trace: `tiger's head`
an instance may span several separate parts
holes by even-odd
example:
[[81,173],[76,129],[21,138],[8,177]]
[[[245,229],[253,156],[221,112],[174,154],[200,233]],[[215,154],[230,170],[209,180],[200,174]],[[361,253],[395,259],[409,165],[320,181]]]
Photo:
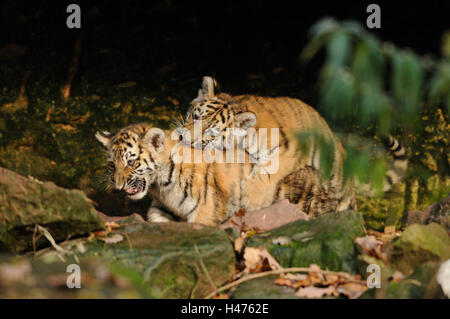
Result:
[[203,148],[211,144],[218,148],[227,149],[233,145],[234,139],[238,136],[245,136],[247,130],[256,125],[256,115],[252,112],[236,112],[232,104],[227,101],[227,95],[223,94],[215,95],[214,91],[217,83],[212,77],[206,76],[203,78],[202,87],[199,89],[198,96],[192,101],[186,117],[184,127],[188,133],[188,142],[195,148]]
[[160,128],[153,128],[144,124],[137,124],[121,129],[118,133],[114,135],[106,131],[100,131],[95,134],[96,138],[108,149],[108,165],[109,183],[114,189],[125,191],[131,199],[136,200],[142,199],[147,193],[150,186],[154,184],[157,178],[158,168],[161,162],[160,156],[164,146],[165,133]]

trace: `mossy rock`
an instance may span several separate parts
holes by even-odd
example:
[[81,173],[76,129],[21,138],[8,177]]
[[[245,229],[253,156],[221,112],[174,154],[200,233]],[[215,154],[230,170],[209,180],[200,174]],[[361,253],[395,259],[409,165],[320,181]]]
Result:
[[[311,264],[318,264],[322,269],[326,269],[338,271],[345,271],[351,273],[357,273],[357,265],[356,260],[357,250],[353,241],[357,237],[365,236],[364,222],[361,213],[350,211],[327,214],[320,216],[313,220],[309,221],[300,220],[283,226],[269,232],[251,237],[248,241],[248,246],[265,246],[278,262],[284,267],[307,267]],[[287,239],[287,243],[282,245],[278,245],[276,238],[283,237]]]
[[[35,260],[22,257],[12,257],[4,255],[0,257],[0,298],[40,298],[59,298],[86,298],[90,299],[105,298],[120,298],[124,299],[135,298],[142,298],[146,296],[144,290],[133,282],[133,277],[130,272],[125,274],[122,270],[107,264],[104,260],[96,257],[87,257],[77,261],[72,258],[67,258],[65,263],[59,259],[52,262],[47,262],[40,260]],[[69,289],[66,282],[74,277],[76,269],[67,267],[71,264],[75,264],[79,266],[80,274],[79,288],[74,287]],[[14,274],[5,277],[9,272]]]
[[[133,282],[139,285],[145,292],[146,297],[153,298],[202,298],[230,279],[235,273],[235,255],[231,244],[225,232],[215,227],[207,227],[199,224],[175,223],[150,224],[142,221],[138,222],[129,219],[121,223],[120,234],[124,235],[124,240],[115,244],[106,244],[99,240],[90,241],[82,240],[85,252],[81,253],[77,250],[78,241],[71,241],[60,244],[64,248],[72,251],[81,257],[90,256],[95,256],[100,258],[117,269],[120,273],[133,278]],[[39,258],[43,260],[58,260],[57,254],[49,248],[39,253]]]
[[441,263],[435,262],[427,262],[418,267],[413,274],[398,282],[393,282],[389,283],[386,293],[385,298],[394,299],[412,299],[435,298],[444,298],[443,292],[436,280],[436,275]]
[[[0,167],[0,215],[0,251],[9,251],[16,254],[33,248],[34,229],[36,224],[46,227],[56,241],[64,240],[70,237],[84,235],[94,230],[103,228],[103,223],[95,209],[89,202],[88,198],[79,190],[68,190],[57,186],[51,182],[41,182],[35,179],[26,178],[9,170]],[[42,238],[36,241],[37,248],[50,244],[46,239]]]
[[240,284],[234,292],[232,296],[233,299],[298,299],[295,294],[296,290],[292,288],[278,285],[274,283],[275,279],[279,278],[279,276],[270,276],[268,277],[260,278],[253,280],[248,281]]
[[361,195],[357,195],[358,210],[363,214],[367,228],[379,231],[383,231],[386,225],[395,225],[398,229],[401,225],[402,218],[405,211],[405,183],[401,183],[394,185],[394,189],[380,197],[369,197]]
[[408,274],[415,270],[418,266],[428,261],[441,261],[450,258],[450,238],[445,230],[439,225],[435,223],[432,223],[428,225],[413,224],[407,227],[401,236],[393,242],[392,246],[389,250],[389,261],[391,265],[405,274]]

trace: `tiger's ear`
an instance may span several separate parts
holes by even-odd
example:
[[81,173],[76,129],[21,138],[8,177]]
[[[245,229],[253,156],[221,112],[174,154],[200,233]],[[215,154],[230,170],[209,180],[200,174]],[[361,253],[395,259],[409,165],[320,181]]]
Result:
[[164,131],[158,128],[150,128],[145,134],[142,140],[142,142],[145,146],[149,147],[153,147],[158,153],[162,152],[164,149],[164,145],[165,135]]
[[257,118],[254,112],[243,112],[238,114],[235,117],[236,127],[246,130],[250,128],[255,126],[257,122]]
[[198,101],[214,97],[215,95],[214,91],[218,86],[218,85],[217,81],[213,78],[209,76],[205,76],[203,77],[202,86],[198,91],[198,95],[194,100],[194,101]]
[[96,132],[95,136],[99,142],[100,142],[107,148],[109,148],[111,144],[111,141],[113,136],[110,132],[104,131],[100,131]]

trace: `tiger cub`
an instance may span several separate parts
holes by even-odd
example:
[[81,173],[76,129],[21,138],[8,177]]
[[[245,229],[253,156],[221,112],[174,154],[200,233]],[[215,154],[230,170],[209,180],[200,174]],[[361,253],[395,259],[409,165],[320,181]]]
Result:
[[[215,94],[216,80],[206,76],[196,98],[192,102],[187,114],[183,128],[187,131],[193,148],[204,148],[210,145],[228,150],[234,147],[244,149],[262,173],[272,157],[279,156],[279,167],[286,166],[290,168],[274,173],[269,172],[281,181],[277,188],[276,194],[288,193],[290,201],[307,213],[314,216],[337,210],[356,209],[356,203],[353,192],[343,181],[343,163],[345,156],[344,149],[323,118],[312,107],[297,99],[285,97],[265,97],[249,95],[234,96],[224,93]],[[321,180],[319,171],[321,151],[317,136],[333,146],[334,153],[330,179]],[[334,198],[329,202],[313,206],[312,202],[321,197]],[[298,181],[292,177],[309,178],[309,181]],[[253,169],[246,182],[256,176]],[[298,139],[300,133],[306,133],[304,138]],[[306,146],[307,154],[302,151]],[[274,140],[273,131],[277,133]]]
[[[294,169],[282,178],[276,194],[287,193],[290,200],[307,213],[314,216],[334,210],[356,209],[356,202],[354,196],[355,188],[367,195],[373,194],[373,189],[368,184],[351,183],[343,180],[343,164],[345,157],[344,149],[323,118],[310,106],[297,99],[282,97],[275,98],[247,95],[233,96],[225,93],[215,94],[216,81],[212,78],[205,76],[197,97],[191,103],[184,125],[190,136],[194,136],[192,144],[194,148],[199,147],[204,148],[209,145],[228,150],[236,145],[248,152],[252,159],[257,159],[256,163],[263,162],[264,158],[259,155],[261,149],[269,149],[269,158],[273,149],[270,133],[265,140],[258,136],[260,129],[279,129],[280,136],[277,150],[280,154],[280,165],[295,162]],[[407,168],[408,163],[405,150],[394,137],[388,136],[385,141],[395,160],[386,174],[382,191],[387,191],[402,178]],[[331,177],[327,180],[321,180],[319,176],[321,144],[316,138],[331,144],[334,150]],[[311,197],[327,197],[330,203],[317,207],[311,204]],[[299,148],[308,150],[306,156]]]
[[[287,198],[292,200],[290,190],[279,186],[282,180],[269,175],[251,179],[243,192],[239,186],[243,178],[251,172],[252,166],[248,161],[244,163],[212,161],[202,160],[198,162],[184,159],[193,159],[197,150],[189,146],[184,146],[167,131],[144,124],[135,124],[122,129],[115,135],[104,131],[96,133],[96,137],[108,150],[109,179],[112,186],[116,189],[125,191],[132,200],[139,200],[148,194],[154,199],[148,212],[148,221],[153,222],[171,221],[173,214],[189,222],[201,223],[207,225],[217,225],[241,208],[250,211],[269,206],[276,201]],[[324,191],[322,197],[312,196],[305,198],[313,206],[320,206],[329,201]],[[307,167],[297,173],[303,176],[292,176],[293,183],[300,181],[307,175],[312,173]],[[282,174],[283,178],[292,179],[287,171],[294,171],[292,166]],[[310,189],[320,193],[319,184],[315,183]],[[311,187],[304,183],[305,188]]]

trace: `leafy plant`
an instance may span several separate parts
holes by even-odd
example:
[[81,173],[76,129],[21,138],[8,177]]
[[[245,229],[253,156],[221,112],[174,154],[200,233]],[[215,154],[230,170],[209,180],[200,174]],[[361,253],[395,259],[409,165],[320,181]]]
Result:
[[[442,58],[438,59],[419,55],[409,49],[401,49],[390,43],[382,42],[358,23],[353,21],[339,22],[332,18],[324,18],[311,27],[309,34],[311,39],[300,55],[299,62],[306,63],[324,56],[318,80],[320,110],[335,131],[342,133],[342,137],[347,153],[344,169],[346,178],[358,179],[361,183],[369,183],[381,194],[383,179],[389,165],[386,160],[385,152],[369,141],[376,137],[383,137],[389,134],[402,137],[401,141],[423,146],[430,130],[430,118],[439,113],[445,124],[450,108],[450,32],[445,33],[442,49]],[[444,126],[443,133],[444,137],[439,139],[441,153],[445,153],[439,161],[444,165],[443,175],[448,175],[448,159],[444,160],[448,141],[448,125],[439,124],[439,128]],[[425,151],[419,147],[413,150],[412,158],[418,163],[422,160],[421,156]],[[330,159],[323,158],[324,164],[322,168],[327,176]],[[431,175],[419,173],[419,168],[416,174],[422,174],[424,179]],[[324,152],[323,157],[330,152]]]

